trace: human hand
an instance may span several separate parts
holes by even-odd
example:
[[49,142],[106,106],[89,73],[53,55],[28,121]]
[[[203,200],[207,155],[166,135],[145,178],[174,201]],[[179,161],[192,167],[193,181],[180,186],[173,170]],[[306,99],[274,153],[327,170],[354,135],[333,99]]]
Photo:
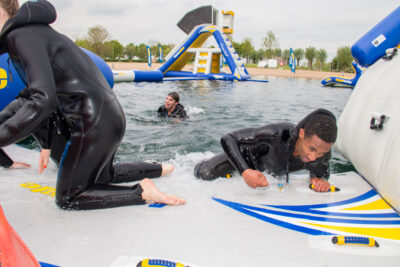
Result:
[[13,164],[9,167],[12,169],[21,169],[30,168],[31,166],[32,165],[22,162],[13,162]]
[[260,172],[256,170],[250,169],[246,169],[242,174],[242,176],[247,185],[251,187],[251,188],[264,187],[268,186],[269,184],[264,175]]
[[326,192],[330,190],[330,186],[329,182],[323,179],[316,177],[310,179],[310,183],[314,186],[313,189],[314,191],[321,192]]
[[39,162],[39,174],[41,174],[47,166],[49,161],[51,150],[47,149],[42,149],[40,153]]

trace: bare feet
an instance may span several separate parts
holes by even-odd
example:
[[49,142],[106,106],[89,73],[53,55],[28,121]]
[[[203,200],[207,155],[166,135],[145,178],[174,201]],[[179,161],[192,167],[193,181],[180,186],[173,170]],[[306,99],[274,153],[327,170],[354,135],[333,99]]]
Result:
[[141,186],[143,190],[142,197],[146,202],[153,202],[165,204],[170,205],[181,205],[185,203],[185,200],[176,196],[170,195],[168,195],[158,190],[157,188],[151,180],[147,178],[144,178],[140,183]]
[[9,167],[12,169],[21,169],[30,168],[31,166],[32,165],[22,162],[13,162],[13,164]]
[[164,176],[169,174],[173,172],[174,170],[174,166],[170,164],[166,164],[162,163],[161,166],[162,164],[162,171],[161,176]]

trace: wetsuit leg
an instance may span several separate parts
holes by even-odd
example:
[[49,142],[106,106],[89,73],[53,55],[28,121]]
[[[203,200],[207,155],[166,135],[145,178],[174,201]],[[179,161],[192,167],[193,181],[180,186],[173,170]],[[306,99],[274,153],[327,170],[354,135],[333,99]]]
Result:
[[119,163],[113,164],[112,160],[103,170],[97,179],[95,184],[119,183],[139,181],[145,178],[156,178],[161,176],[162,170],[162,165],[157,163],[140,162],[124,163]]
[[106,184],[96,184],[96,180],[105,167],[111,164],[115,152],[118,148],[123,136],[125,127],[125,119],[121,110],[112,110],[104,105],[103,112],[107,114],[113,114],[112,118],[104,114],[104,118],[98,121],[96,125],[85,132],[83,122],[79,120],[75,120],[75,127],[72,131],[71,137],[67,144],[60,163],[59,172],[56,189],[56,202],[61,208],[82,209],[92,209],[107,208],[128,205],[141,204],[145,203],[141,195],[143,191],[139,184],[132,187],[124,186],[118,186]]
[[194,171],[194,175],[198,178],[205,180],[213,180],[219,177],[225,177],[229,174],[231,175],[235,170],[234,166],[230,163],[225,153],[220,153],[209,159],[199,162],[195,167]]
[[141,180],[144,178],[156,178],[161,176],[162,170],[162,165],[157,163],[139,162],[134,162],[130,163],[123,163],[113,164],[114,172],[113,176],[112,183],[117,183],[137,181]]

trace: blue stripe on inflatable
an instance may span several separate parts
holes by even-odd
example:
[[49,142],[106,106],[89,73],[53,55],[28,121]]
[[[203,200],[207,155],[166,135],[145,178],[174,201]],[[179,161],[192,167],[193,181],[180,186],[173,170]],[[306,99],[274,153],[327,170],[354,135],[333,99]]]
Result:
[[307,211],[311,209],[315,209],[322,208],[338,206],[349,204],[360,201],[365,200],[376,195],[377,195],[376,191],[372,189],[371,190],[359,196],[347,200],[330,203],[311,205],[303,205],[299,206],[291,205],[293,206],[287,205],[281,205],[283,206],[275,205],[267,205],[270,207],[285,209],[290,209],[296,211]]
[[287,218],[293,218],[306,220],[310,220],[320,222],[346,223],[349,224],[372,225],[372,224],[377,225],[400,225],[400,220],[378,220],[352,219],[334,218],[324,217],[294,213],[279,211],[263,208],[252,206],[226,201],[224,201],[225,203],[230,202],[230,208],[232,204],[235,207],[239,207],[248,210],[252,210],[263,213],[272,215],[283,216]]
[[[23,81],[18,73],[14,67],[7,53],[0,56],[0,111],[12,101],[13,101],[20,91],[26,87],[25,83]],[[100,57],[93,53],[87,50],[82,48],[82,49],[92,60],[97,66],[103,74],[105,78],[109,84],[112,89],[115,81],[114,80],[112,71],[108,65]],[[10,78],[10,72],[12,78]]]
[[43,267],[60,267],[60,266],[47,263],[41,262],[39,262],[40,266]]
[[332,233],[327,232],[304,227],[283,221],[271,218],[252,211],[247,209],[246,207],[251,207],[249,206],[243,205],[239,203],[232,202],[217,198],[212,198],[216,201],[231,208],[240,212],[256,218],[269,223],[282,227],[300,232],[301,232],[312,235],[332,235]]

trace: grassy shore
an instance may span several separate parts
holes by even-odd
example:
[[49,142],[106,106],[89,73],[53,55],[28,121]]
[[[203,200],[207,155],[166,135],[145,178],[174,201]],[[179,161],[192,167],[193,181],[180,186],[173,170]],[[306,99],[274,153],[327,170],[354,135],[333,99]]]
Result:
[[[327,72],[323,71],[303,70],[298,70],[294,73],[287,69],[283,69],[279,68],[276,69],[272,68],[260,68],[248,67],[247,69],[252,78],[256,78],[258,76],[269,76],[286,77],[303,78],[318,79],[320,80],[326,77],[333,76],[338,76],[348,78],[354,77],[354,73],[349,73]],[[154,70],[160,67],[163,64],[157,63],[153,63],[150,68],[147,63],[136,63],[131,62],[127,63],[123,62],[108,62],[107,64],[114,70]],[[186,65],[183,70],[186,71],[192,71],[192,65]],[[223,70],[230,72],[228,68],[224,66]]]

